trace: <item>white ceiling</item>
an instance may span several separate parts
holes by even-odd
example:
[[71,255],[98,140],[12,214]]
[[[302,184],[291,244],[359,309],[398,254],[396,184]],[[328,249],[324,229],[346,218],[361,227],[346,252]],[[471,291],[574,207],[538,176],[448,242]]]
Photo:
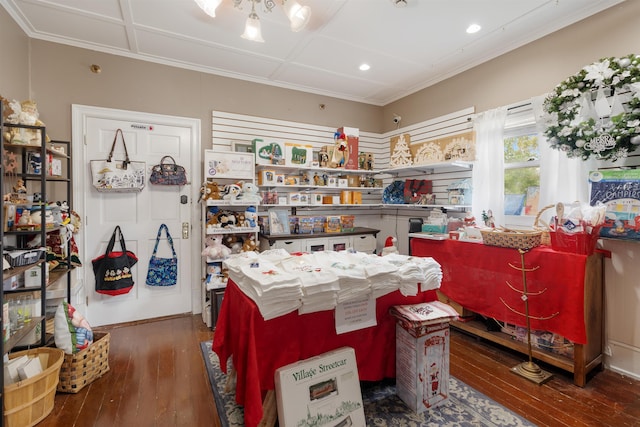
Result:
[[[202,12],[193,0],[0,0],[3,6],[29,37],[194,70],[382,106],[471,68],[612,6],[625,0],[407,0],[406,7],[395,7],[396,0],[297,0],[312,8],[311,22],[302,32],[291,32],[279,0],[271,13],[265,13],[261,4],[257,8],[265,43],[250,42],[240,37],[250,8],[248,0],[243,1],[243,10],[235,9],[231,0],[224,0],[213,19]],[[471,23],[481,24],[483,30],[473,35],[466,34],[465,29]],[[370,63],[371,69],[364,73],[357,68],[363,62]]]

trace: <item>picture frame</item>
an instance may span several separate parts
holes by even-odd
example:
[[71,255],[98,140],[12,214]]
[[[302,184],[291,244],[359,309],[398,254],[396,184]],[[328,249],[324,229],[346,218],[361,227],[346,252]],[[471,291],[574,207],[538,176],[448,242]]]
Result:
[[269,210],[269,227],[271,235],[284,235],[291,234],[289,219],[288,210]]
[[250,141],[245,141],[237,140],[239,141],[232,140],[231,143],[231,151],[236,152],[249,153],[253,153],[253,143]]

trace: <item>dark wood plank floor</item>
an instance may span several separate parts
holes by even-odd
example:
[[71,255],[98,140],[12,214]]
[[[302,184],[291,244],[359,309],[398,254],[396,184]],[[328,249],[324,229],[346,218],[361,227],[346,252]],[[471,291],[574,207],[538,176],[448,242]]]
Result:
[[[199,342],[211,339],[213,333],[203,324],[200,315],[195,315],[102,329],[111,332],[110,355],[110,372],[76,394],[57,394],[53,412],[38,427],[132,426],[138,427],[155,426],[220,426],[199,346]],[[452,330],[450,362],[451,374],[540,426],[640,426],[640,382],[625,377],[607,370],[596,373],[584,388],[573,386],[572,376],[547,366],[541,366],[556,375],[541,387],[512,373],[510,368],[527,359],[520,355]]]

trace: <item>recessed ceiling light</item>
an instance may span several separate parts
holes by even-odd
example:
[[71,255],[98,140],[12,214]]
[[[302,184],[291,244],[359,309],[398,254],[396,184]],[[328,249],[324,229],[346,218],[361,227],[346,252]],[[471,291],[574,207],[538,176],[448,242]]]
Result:
[[471,24],[466,30],[467,33],[472,34],[477,32],[480,31],[481,27],[480,25],[476,24]]
[[362,71],[366,71],[370,69],[370,65],[365,63],[364,63],[360,65],[359,68]]

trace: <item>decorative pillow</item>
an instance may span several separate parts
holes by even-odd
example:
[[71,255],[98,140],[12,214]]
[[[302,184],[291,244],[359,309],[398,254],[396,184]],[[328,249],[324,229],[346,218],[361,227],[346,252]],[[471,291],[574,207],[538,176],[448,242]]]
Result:
[[65,301],[59,305],[56,311],[54,321],[54,336],[56,347],[64,350],[66,354],[73,354],[88,347],[93,341],[93,333],[91,327],[83,316],[72,306]]

